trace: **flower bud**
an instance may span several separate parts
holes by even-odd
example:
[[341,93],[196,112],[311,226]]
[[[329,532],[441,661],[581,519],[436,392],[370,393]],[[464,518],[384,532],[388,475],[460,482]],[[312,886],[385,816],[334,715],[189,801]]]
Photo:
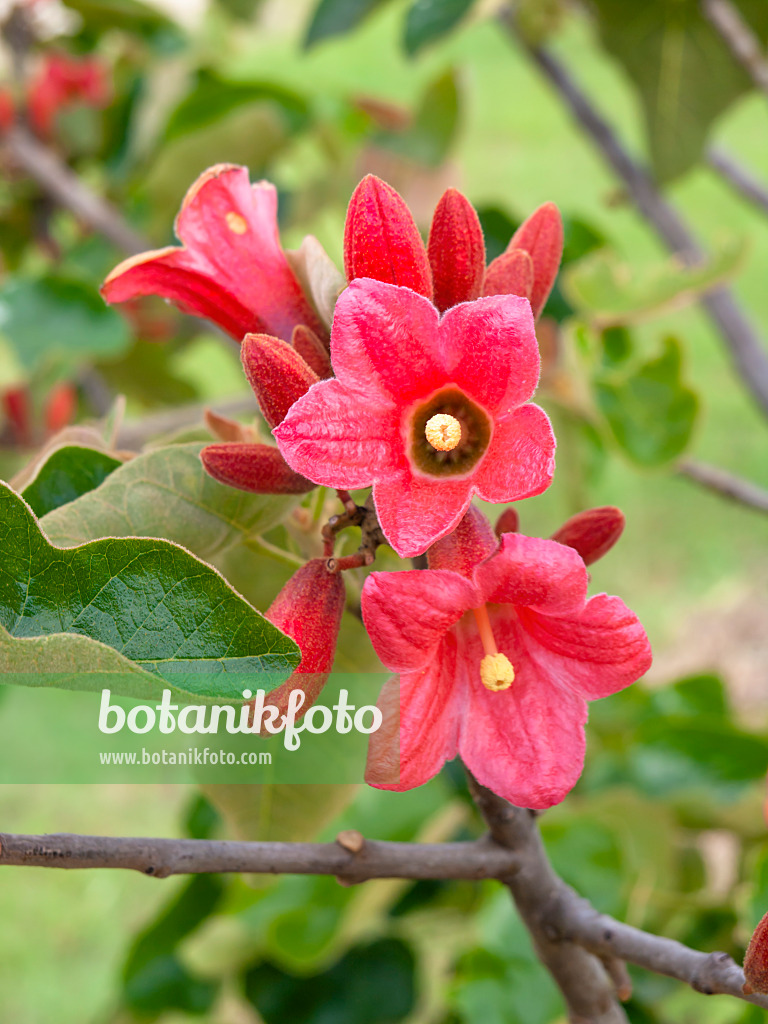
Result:
[[342,574],[328,572],[325,559],[313,559],[297,571],[285,585],[265,614],[266,619],[293,639],[301,649],[302,661],[288,680],[269,694],[269,702],[279,708],[282,714],[286,709],[292,690],[300,689],[304,691],[306,699],[301,709],[302,716],[317,699],[326,681],[333,664],[339,629],[345,605],[345,586]]
[[430,299],[432,298],[432,277],[425,247],[408,207],[398,193],[383,180],[368,174],[359,184],[352,196],[347,212],[344,241],[344,264],[348,280],[365,277],[391,284],[407,287]]
[[302,358],[319,379],[326,379],[334,376],[327,348],[317,334],[305,325],[297,325],[293,331],[291,343],[293,348]]
[[483,277],[485,272],[485,248],[482,230],[477,214],[470,202],[456,189],[450,188],[442,196],[435,210],[430,231],[427,250],[434,281],[434,303],[441,312],[461,302],[474,300],[482,294]]
[[244,339],[241,348],[241,357],[246,375],[256,397],[263,415],[270,427],[275,427],[282,422],[291,406],[319,379],[299,354],[287,343],[278,338],[263,334],[247,334]]
[[515,533],[519,531],[519,516],[515,507],[510,506],[501,513],[496,522],[494,529],[496,536],[500,538],[505,533]]
[[531,214],[514,235],[506,251],[525,250],[533,260],[534,280],[531,297],[531,303],[535,318],[540,314],[555,282],[563,251],[563,226],[558,207],[552,202],[544,204]]
[[576,550],[586,565],[593,563],[607,553],[618,540],[624,529],[625,517],[618,508],[608,506],[590,509],[577,514],[567,521],[553,534],[551,539]]
[[262,444],[234,443],[223,443],[208,446],[201,451],[201,459],[206,470],[213,478],[226,485],[249,492],[265,494],[302,494],[311,491],[316,485],[290,469],[277,448]]
[[429,569],[449,570],[471,578],[475,566],[491,554],[497,548],[497,540],[487,519],[477,508],[471,505],[466,514],[452,533],[441,538],[428,549],[427,556]]
[[745,994],[757,993],[768,994],[768,913],[760,921],[751,938],[745,955],[743,967],[746,980],[743,989]]
[[492,261],[486,270],[483,285],[483,295],[511,294],[521,296],[530,300],[532,294],[534,282],[534,266],[530,255],[523,250],[518,249],[504,253]]
[[212,435],[222,442],[257,443],[257,433],[254,427],[244,424],[218,413],[211,409],[205,408],[203,417],[205,425]]
[[73,385],[67,382],[60,382],[51,389],[46,402],[44,412],[46,429],[49,434],[56,433],[64,428],[74,419],[77,403],[77,394]]

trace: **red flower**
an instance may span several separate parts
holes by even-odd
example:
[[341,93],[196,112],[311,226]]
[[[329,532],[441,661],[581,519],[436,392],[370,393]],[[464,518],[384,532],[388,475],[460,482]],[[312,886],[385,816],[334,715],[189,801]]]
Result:
[[361,277],[369,277],[386,283],[409,287],[432,300],[440,311],[484,295],[514,294],[530,299],[535,318],[541,313],[556,277],[563,249],[563,229],[559,211],[553,203],[546,203],[531,214],[514,235],[505,252],[486,268],[484,239],[477,214],[470,202],[456,189],[447,189],[435,209],[426,249],[406,203],[391,186],[369,174],[356,188],[349,205],[345,230],[345,267],[349,281]]
[[97,108],[105,106],[109,100],[108,70],[105,64],[96,57],[77,58],[63,53],[45,54],[42,65],[31,82],[27,99],[30,121],[37,134],[44,138],[50,138],[54,131],[56,114],[63,108],[76,103],[80,103]]
[[250,183],[247,168],[223,163],[207,170],[187,192],[174,228],[184,246],[164,248],[127,259],[112,271],[102,287],[102,294],[108,303],[123,302],[137,296],[155,294],[171,300],[185,312],[211,320],[239,341],[249,332],[273,334],[290,343],[293,328],[301,323],[321,335],[325,332],[280,246],[277,219],[277,192],[269,182]]
[[365,583],[362,600],[363,620],[382,663],[401,675],[385,685],[380,702],[386,720],[379,745],[397,738],[399,716],[399,775],[389,769],[398,762],[390,749],[370,745],[368,782],[381,788],[406,790],[425,783],[458,753],[479,782],[517,805],[541,810],[561,801],[577,781],[583,765],[588,700],[605,697],[636,681],[650,667],[651,653],[646,635],[635,615],[617,598],[602,594],[587,600],[587,570],[576,550],[556,542],[506,533],[498,546],[488,523],[473,509],[456,532],[429,552],[429,570],[371,574]]
[[457,525],[475,493],[492,502],[504,502],[541,493],[552,481],[555,441],[546,413],[528,402],[538,382],[539,358],[529,302],[516,296],[494,296],[455,306],[441,317],[429,300],[407,288],[359,278],[337,300],[330,351],[337,379],[317,382],[291,409],[274,433],[285,459],[295,471],[320,484],[347,489],[372,485],[379,522],[390,544],[403,557],[417,555]]

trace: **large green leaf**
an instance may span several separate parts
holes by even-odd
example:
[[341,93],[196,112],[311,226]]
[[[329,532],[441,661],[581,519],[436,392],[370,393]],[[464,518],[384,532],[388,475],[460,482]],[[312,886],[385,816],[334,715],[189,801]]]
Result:
[[350,32],[354,28],[386,0],[319,0],[308,27],[304,43],[307,48],[325,39]]
[[290,496],[257,495],[231,488],[217,482],[206,473],[199,458],[202,443],[194,442],[164,447],[142,454],[114,471],[100,487],[45,516],[42,525],[53,543],[68,547],[101,537],[163,537],[182,545],[202,558],[209,558],[246,536],[266,531],[284,518],[300,499]]
[[38,518],[98,487],[116,469],[122,465],[121,461],[105,452],[91,448],[76,446],[66,446],[53,451],[47,459],[38,469],[34,477],[21,493]]
[[103,303],[95,287],[76,278],[55,274],[36,278],[16,277],[6,279],[0,289],[0,331],[15,352],[21,365],[29,373],[51,362],[73,365],[86,358],[104,358],[121,354],[129,345],[131,335],[126,322],[120,314]]
[[407,13],[405,24],[404,45],[406,52],[412,55],[449,32],[454,28],[469,11],[476,0],[415,0]]
[[199,696],[241,698],[242,674],[268,672],[266,688],[272,688],[296,666],[301,657],[297,646],[240,597],[214,569],[169,541],[149,539],[104,539],[68,549],[55,548],[47,539],[27,504],[5,484],[0,485],[0,624],[12,637],[23,638],[74,634],[101,642],[139,666]]
[[679,342],[673,338],[666,338],[661,355],[624,374],[603,374],[595,381],[594,388],[597,404],[607,421],[616,440],[630,458],[642,465],[651,466],[662,464],[680,455],[689,442],[698,410],[697,395],[683,383],[681,372],[682,357]]
[[[664,182],[685,172],[699,160],[712,124],[740,95],[753,87],[748,74],[734,59],[718,33],[702,14],[700,0],[646,0],[630,3],[625,0],[592,0],[603,45],[622,65],[637,89],[646,121],[650,152],[657,175]],[[738,7],[762,40],[768,39],[768,4],[763,0],[737,0]]]

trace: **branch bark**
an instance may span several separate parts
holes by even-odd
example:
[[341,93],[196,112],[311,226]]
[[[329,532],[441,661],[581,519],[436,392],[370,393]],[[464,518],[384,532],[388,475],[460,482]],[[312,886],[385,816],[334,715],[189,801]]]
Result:
[[710,147],[706,154],[707,160],[711,167],[715,170],[745,199],[768,214],[768,188],[759,181],[728,154],[718,147]]
[[706,488],[732,501],[764,513],[768,514],[768,491],[716,467],[693,460],[684,460],[677,467],[679,473]]
[[768,94],[768,59],[752,29],[744,20],[737,8],[728,0],[702,0],[702,9],[705,15],[723,40],[733,56],[744,69],[758,88]]
[[[629,155],[611,127],[596,110],[570,74],[552,54],[539,47],[528,44],[516,31],[512,14],[506,13],[503,20],[507,28],[518,40],[557,91],[579,125],[591,139],[599,152],[621,180],[638,209],[654,228],[671,252],[678,254],[686,265],[696,265],[704,259],[704,251],[678,212],[663,197],[647,169]],[[700,301],[721,333],[740,378],[764,413],[768,414],[768,353],[755,329],[737,303],[729,289],[719,285],[703,295]]]
[[29,174],[57,204],[69,210],[88,227],[101,234],[120,249],[131,255],[145,251],[151,247],[124,219],[120,213],[104,199],[89,189],[55,152],[36,138],[24,127],[16,125],[4,132],[0,139],[13,162]]

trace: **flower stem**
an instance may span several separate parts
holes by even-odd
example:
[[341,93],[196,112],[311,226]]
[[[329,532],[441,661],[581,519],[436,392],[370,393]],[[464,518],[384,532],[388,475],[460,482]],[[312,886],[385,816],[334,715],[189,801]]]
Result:
[[263,553],[282,563],[295,568],[303,566],[306,562],[298,556],[265,540],[261,536],[255,535],[243,541],[245,547],[257,553]]

